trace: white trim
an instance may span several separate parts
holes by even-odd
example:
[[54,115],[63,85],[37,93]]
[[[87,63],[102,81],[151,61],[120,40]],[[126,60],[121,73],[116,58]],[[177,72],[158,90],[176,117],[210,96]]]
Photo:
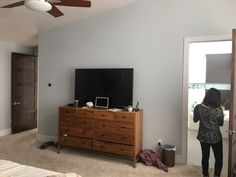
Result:
[[209,36],[193,37],[188,37],[184,38],[184,41],[190,43],[206,42],[222,41],[227,41],[232,40],[232,35],[222,35],[218,36]]
[[0,130],[0,137],[3,136],[11,134],[11,129],[7,129],[3,130]]
[[187,133],[188,109],[188,77],[189,71],[188,73],[189,67],[189,45],[190,43],[203,42],[225,41],[233,40],[232,39],[232,35],[223,35],[219,36],[211,36],[193,37],[189,37],[184,39],[184,52],[183,71],[183,94],[182,92],[183,97],[182,116],[182,152],[180,156],[179,157],[179,162],[186,164],[187,162]]
[[58,140],[57,136],[51,136],[45,135],[37,134],[37,140],[40,141],[46,142],[51,141],[57,142],[57,138]]
[[175,162],[179,164],[184,164],[182,157],[182,155],[180,154],[176,154],[175,157]]

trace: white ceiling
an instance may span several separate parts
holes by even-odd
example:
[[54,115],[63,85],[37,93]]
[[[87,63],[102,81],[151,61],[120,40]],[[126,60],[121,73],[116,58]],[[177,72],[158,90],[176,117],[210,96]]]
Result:
[[[30,46],[37,46],[37,33],[40,31],[49,29],[57,26],[76,21],[96,15],[101,13],[137,2],[138,0],[91,0],[92,5],[91,8],[77,7],[69,7],[57,6],[65,15],[57,18],[52,16],[46,12],[39,12],[33,11],[23,6],[12,8],[0,8],[0,41],[5,41],[23,45]],[[17,2],[22,0],[0,0],[0,6],[6,5]]]

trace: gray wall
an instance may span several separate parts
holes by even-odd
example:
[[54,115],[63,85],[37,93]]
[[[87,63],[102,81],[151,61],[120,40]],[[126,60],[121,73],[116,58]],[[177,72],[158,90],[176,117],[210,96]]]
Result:
[[207,54],[206,57],[206,83],[219,83],[230,84],[231,82],[231,54]]
[[[58,106],[66,104],[73,101],[74,87],[74,68],[85,67],[134,67],[134,104],[138,100],[141,106],[144,110],[143,133],[143,144],[144,148],[156,149],[158,137],[163,139],[163,143],[170,143],[176,145],[177,149],[177,153],[181,153],[182,97],[183,51],[183,41],[185,37],[219,35],[224,35],[231,34],[231,29],[236,26],[236,12],[234,8],[236,5],[236,1],[232,0],[184,0],[180,1],[172,0],[144,0],[135,4],[88,19],[81,22],[39,33],[39,135],[57,136]],[[48,82],[52,82],[52,87],[47,87]]]
[[0,135],[5,134],[5,132],[9,132],[11,127],[11,54],[12,52],[25,53],[32,53],[32,49],[28,47],[24,47],[19,45],[14,44],[0,41],[0,82],[1,80],[0,89]]

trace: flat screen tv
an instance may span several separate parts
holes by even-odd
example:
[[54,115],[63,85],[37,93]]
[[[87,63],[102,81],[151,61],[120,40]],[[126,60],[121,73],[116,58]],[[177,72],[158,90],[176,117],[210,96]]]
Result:
[[87,102],[92,101],[94,104],[96,97],[109,97],[109,108],[123,108],[133,104],[133,68],[107,68],[87,69],[81,68],[83,69],[75,69],[75,100],[79,100],[79,106],[85,106]]

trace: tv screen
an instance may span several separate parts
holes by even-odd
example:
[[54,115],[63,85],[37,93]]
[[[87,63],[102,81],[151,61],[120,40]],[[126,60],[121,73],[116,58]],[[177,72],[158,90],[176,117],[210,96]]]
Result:
[[85,106],[87,101],[91,101],[95,104],[95,97],[109,97],[109,108],[123,108],[133,104],[133,68],[102,68],[100,69],[75,69],[75,100],[79,100],[79,106]]

